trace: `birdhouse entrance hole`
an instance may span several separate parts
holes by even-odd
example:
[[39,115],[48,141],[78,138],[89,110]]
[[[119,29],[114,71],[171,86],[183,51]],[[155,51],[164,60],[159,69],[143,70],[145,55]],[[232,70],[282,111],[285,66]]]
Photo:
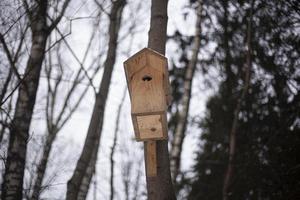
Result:
[[142,78],[143,81],[151,81],[152,79],[152,77],[148,75],[144,75]]
[[150,130],[153,132],[157,131],[156,130],[156,128],[152,127]]

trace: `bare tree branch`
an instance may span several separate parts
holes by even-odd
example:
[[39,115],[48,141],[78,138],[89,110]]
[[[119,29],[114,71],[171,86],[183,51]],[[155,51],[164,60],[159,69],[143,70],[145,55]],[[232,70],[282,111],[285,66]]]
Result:
[[93,84],[92,80],[89,76],[88,73],[84,67],[83,63],[82,63],[73,50],[69,44],[65,39],[63,36],[63,35],[60,30],[56,27],[55,28],[58,32],[61,35],[62,39],[70,52],[78,63],[82,69],[89,81],[91,86],[93,87],[95,94],[97,91],[94,85]]
[[[10,132],[7,161],[2,185],[1,198],[6,200],[15,199],[23,199],[23,192],[24,172],[26,160],[27,144],[30,139],[29,129],[32,118],[39,82],[41,70],[44,58],[47,39],[50,33],[45,31],[48,28],[47,23],[47,15],[48,1],[46,0],[36,2],[32,5],[37,6],[31,11],[30,11],[26,0],[23,1],[23,2],[28,15],[30,19],[30,25],[32,33],[32,43],[29,57],[27,63],[24,77],[17,86],[20,86],[16,103],[15,115],[12,121],[12,127]],[[2,105],[5,102],[1,102]]]
[[9,61],[10,65],[13,70],[14,73],[18,79],[19,80],[21,80],[21,78],[15,65],[14,59],[13,59],[11,54],[8,48],[4,38],[2,34],[0,32],[0,41],[2,44],[6,55]]
[[[52,145],[55,139],[58,132],[60,131],[76,110],[87,92],[90,85],[85,85],[85,87],[72,106],[70,102],[72,95],[74,95],[79,83],[86,77],[82,75],[83,67],[79,68],[73,81],[71,87],[67,92],[65,98],[56,118],[54,116],[54,112],[57,100],[57,98],[61,99],[58,89],[62,80],[64,70],[62,59],[60,52],[61,43],[60,42],[56,49],[56,53],[57,61],[60,72],[58,74],[53,87],[52,86],[50,78],[52,73],[52,52],[48,52],[48,63],[45,67],[46,74],[48,86],[48,93],[46,103],[46,111],[47,131],[46,140],[42,156],[37,168],[37,178],[35,182],[31,199],[38,199],[43,190],[47,185],[42,185],[45,174]],[[91,50],[92,46],[91,44],[95,37],[94,30],[86,49],[82,64],[83,65],[88,54]],[[99,64],[94,70],[93,76],[91,78],[93,79],[96,75],[101,66]],[[95,31],[98,28],[99,23],[96,23],[93,27]],[[91,62],[89,69],[96,63],[100,63],[101,62]],[[96,59],[101,56],[99,55]],[[69,109],[67,112],[67,107]]]
[[52,23],[48,28],[48,32],[50,33],[53,29],[57,27],[58,24],[64,15],[65,11],[68,6],[68,5],[70,2],[70,0],[65,0],[62,7],[61,11],[58,16],[55,20],[54,19]]
[[118,135],[120,123],[120,120],[122,108],[124,104],[124,101],[126,96],[127,88],[125,88],[123,93],[121,101],[118,107],[116,120],[115,124],[115,128],[114,135],[113,144],[111,148],[110,161],[111,162],[110,169],[110,200],[113,200],[114,198],[114,167],[115,163],[114,160],[114,156],[116,149],[118,139]]
[[68,183],[67,190],[67,200],[80,199],[85,198],[87,193],[92,175],[94,171],[100,139],[102,131],[104,112],[110,84],[113,68],[115,61],[118,35],[120,27],[122,12],[126,2],[125,0],[119,0],[114,2],[111,11],[110,23],[109,28],[109,40],[107,56],[104,65],[104,70],[101,82],[99,91],[96,95],[96,99],[91,120],[86,139],[83,150],[77,163],[76,168],[71,178]]

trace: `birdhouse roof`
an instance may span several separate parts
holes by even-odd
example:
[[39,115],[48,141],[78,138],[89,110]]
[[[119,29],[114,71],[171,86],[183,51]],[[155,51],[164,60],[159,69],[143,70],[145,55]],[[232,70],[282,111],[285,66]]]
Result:
[[134,74],[146,67],[150,67],[164,74],[168,73],[167,72],[167,58],[161,54],[149,48],[144,48],[132,56],[124,62],[124,65],[126,73],[127,78],[130,79],[133,75]]
[[145,53],[146,54],[151,54],[156,56],[161,59],[167,60],[167,58],[165,56],[158,52],[150,48],[143,48],[143,49],[133,55],[124,62],[124,64],[128,64],[131,60],[135,59],[139,56]]

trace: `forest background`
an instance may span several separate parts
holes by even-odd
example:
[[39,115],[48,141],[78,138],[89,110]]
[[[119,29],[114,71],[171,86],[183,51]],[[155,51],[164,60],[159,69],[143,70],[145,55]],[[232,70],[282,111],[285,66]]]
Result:
[[[147,46],[151,5],[151,1],[99,0],[83,0],[11,1],[5,0],[0,2],[0,98],[1,104],[0,117],[1,199],[147,199],[143,144],[135,141],[130,114],[130,103],[123,66],[124,61],[139,50]],[[169,128],[169,157],[173,186],[177,199],[300,199],[300,146],[300,100],[299,96],[300,82],[300,2],[293,0],[266,1],[262,0],[218,0],[214,1],[200,0],[181,1],[169,0],[168,5],[168,18],[166,48],[173,100],[168,110]]]

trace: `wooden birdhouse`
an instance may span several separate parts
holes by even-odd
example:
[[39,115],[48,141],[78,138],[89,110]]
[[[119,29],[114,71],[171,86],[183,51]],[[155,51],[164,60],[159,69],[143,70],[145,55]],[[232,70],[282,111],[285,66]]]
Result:
[[167,63],[167,58],[155,51],[148,48],[144,48],[124,62],[124,66],[131,100],[131,114],[135,133],[137,141],[158,140],[168,139],[167,128],[167,119],[166,112],[170,97]]

